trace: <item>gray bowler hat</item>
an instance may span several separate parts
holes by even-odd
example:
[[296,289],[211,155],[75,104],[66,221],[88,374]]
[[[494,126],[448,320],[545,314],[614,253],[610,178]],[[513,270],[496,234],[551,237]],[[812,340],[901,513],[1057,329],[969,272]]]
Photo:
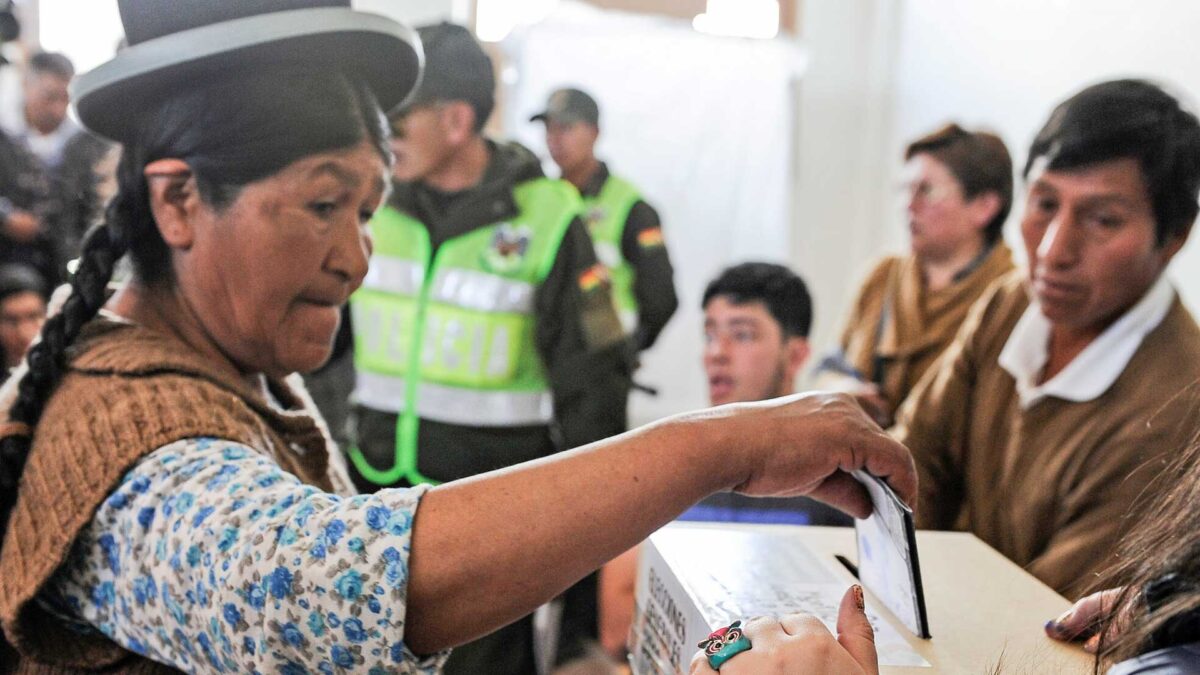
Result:
[[117,0],[129,47],[101,66],[75,79],[70,90],[79,119],[95,133],[121,142],[131,138],[141,110],[165,90],[178,88],[229,68],[266,67],[276,64],[310,64],[318,68],[337,68],[364,79],[386,111],[399,106],[419,82],[423,59],[419,36],[408,27],[384,17],[351,9],[347,0]]
[[583,122],[599,127],[599,109],[595,100],[584,91],[574,88],[563,88],[552,93],[547,102],[546,109],[530,118],[530,122],[543,121],[550,121],[558,123],[569,124],[577,122]]

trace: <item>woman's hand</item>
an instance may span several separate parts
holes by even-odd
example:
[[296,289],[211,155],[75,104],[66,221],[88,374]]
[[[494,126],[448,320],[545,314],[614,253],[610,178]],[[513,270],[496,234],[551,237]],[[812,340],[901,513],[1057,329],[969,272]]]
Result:
[[805,495],[821,500],[857,517],[866,518],[872,511],[866,490],[849,473],[860,468],[887,480],[900,498],[910,505],[915,504],[917,492],[915,467],[910,453],[875,424],[850,395],[818,392],[787,397],[764,402],[724,406],[705,413],[714,424],[714,431],[721,440],[720,449],[743,473],[735,478],[733,489],[744,494],[759,496],[784,496]]
[[[1112,612],[1113,606],[1124,589],[1116,588],[1094,593],[1079,600],[1065,613],[1045,625],[1046,634],[1051,638],[1062,641],[1077,641],[1084,640],[1084,650],[1094,654],[1099,646],[1101,622]],[[1111,642],[1119,637],[1127,622],[1124,616],[1118,618],[1106,630],[1106,642]]]
[[[752,649],[733,656],[720,667],[721,675],[781,675],[799,673],[818,673],[834,675],[874,675],[879,672],[873,630],[865,614],[862,587],[855,585],[842,598],[837,625],[838,637],[834,637],[819,619],[807,614],[793,614],[777,619],[757,618],[744,623],[743,633],[751,641]],[[697,652],[692,660],[690,674],[707,675],[717,672],[709,664],[703,652]]]

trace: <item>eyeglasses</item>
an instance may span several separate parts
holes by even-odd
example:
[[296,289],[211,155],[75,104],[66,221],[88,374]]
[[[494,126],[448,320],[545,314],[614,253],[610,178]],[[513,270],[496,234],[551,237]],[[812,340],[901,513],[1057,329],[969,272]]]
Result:
[[944,183],[937,184],[922,180],[915,181],[905,181],[897,185],[897,191],[900,196],[921,204],[930,205],[941,203],[956,193],[958,189],[956,185]]

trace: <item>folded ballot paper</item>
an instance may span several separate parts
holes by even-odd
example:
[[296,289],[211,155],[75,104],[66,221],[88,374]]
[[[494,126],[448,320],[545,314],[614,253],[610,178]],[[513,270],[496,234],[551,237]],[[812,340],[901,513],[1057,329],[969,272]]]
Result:
[[862,471],[855,471],[853,476],[866,487],[873,503],[873,513],[865,520],[856,520],[859,578],[913,634],[926,639],[931,638],[924,596],[912,509],[901,501],[885,481]]
[[[636,613],[630,641],[632,666],[634,675],[662,675],[688,672],[690,662],[700,642],[716,629],[737,620],[766,615],[776,616],[799,611],[816,615],[835,634],[838,606],[851,582],[835,559],[821,560],[804,542],[804,527],[738,527],[717,525],[675,524],[652,535],[643,551],[639,566],[636,596]],[[868,599],[867,614],[874,627],[881,666],[930,667],[929,663],[913,650],[897,629],[880,616]]]

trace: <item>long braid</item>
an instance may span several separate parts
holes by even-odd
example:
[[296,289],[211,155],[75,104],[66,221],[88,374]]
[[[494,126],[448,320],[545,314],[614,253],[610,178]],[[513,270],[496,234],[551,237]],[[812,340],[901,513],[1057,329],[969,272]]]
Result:
[[[40,341],[27,354],[28,370],[18,385],[18,395],[9,412],[9,421],[22,424],[32,430],[40,419],[46,402],[59,383],[67,365],[67,351],[85,324],[96,316],[106,299],[106,288],[117,262],[129,248],[124,205],[125,201],[119,195],[109,206],[106,221],[96,225],[86,234],[83,241],[79,267],[71,282],[72,291],[59,313],[47,320],[42,329]],[[0,538],[6,529],[11,511],[15,504],[18,486],[32,443],[31,434],[14,434],[0,439]]]

